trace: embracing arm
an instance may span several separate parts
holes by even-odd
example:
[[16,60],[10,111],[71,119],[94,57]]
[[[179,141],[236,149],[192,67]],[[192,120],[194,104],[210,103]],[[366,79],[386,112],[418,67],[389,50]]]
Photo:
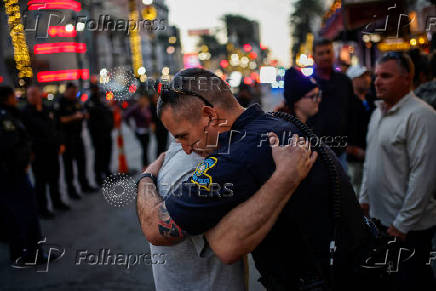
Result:
[[210,246],[218,257],[226,264],[230,264],[235,262],[244,255],[250,253],[266,236],[276,221],[278,216],[289,199],[299,184],[294,182],[288,183],[285,188],[283,176],[280,172],[276,171],[266,183],[251,198],[230,211],[217,225],[205,234]]
[[141,180],[138,186],[137,205],[137,212],[141,227],[144,234],[149,242],[154,245],[173,245],[183,240],[185,236],[185,232],[178,226],[170,216],[165,206],[165,203],[159,195],[155,186],[150,178],[146,177]]
[[[215,227],[205,234],[211,247],[220,259],[226,263],[232,263],[251,251],[262,241],[274,224],[281,211],[295,190],[308,173],[317,157],[317,153],[313,153],[306,147],[294,146],[278,147],[273,147],[273,157],[276,163],[276,169],[271,178],[248,200],[227,213]],[[162,199],[158,194],[150,178],[145,178],[140,181],[138,188],[137,209],[141,227],[148,241],[155,245],[173,245],[184,239],[185,233],[170,216]],[[152,167],[161,168],[157,159],[146,171],[155,174],[159,171]]]
[[243,256],[254,250],[257,246],[267,235],[275,223],[282,210],[300,183],[307,175],[314,163],[317,157],[317,152],[311,154],[310,149],[292,145],[284,147],[273,147],[273,157],[276,163],[276,169],[270,179],[249,199],[232,210],[213,228],[205,233],[210,246],[218,257],[225,263],[230,264],[235,262]]

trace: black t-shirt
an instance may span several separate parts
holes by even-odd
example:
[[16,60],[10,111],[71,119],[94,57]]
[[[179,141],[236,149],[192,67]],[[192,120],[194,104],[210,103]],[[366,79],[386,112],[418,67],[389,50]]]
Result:
[[[353,113],[351,117],[351,130],[350,135],[348,140],[348,144],[353,146],[357,146],[365,150],[366,148],[366,138],[368,130],[368,126],[370,119],[371,115],[375,108],[374,99],[376,99],[369,95],[365,96],[365,100],[361,100],[354,94],[352,101],[352,111]],[[353,162],[363,162],[348,154],[347,160]]]
[[23,122],[29,133],[32,139],[32,147],[35,152],[52,151],[57,152],[60,144],[60,136],[56,124],[54,117],[54,113],[47,108],[44,104],[41,111],[36,110],[36,107],[28,104],[23,110],[22,117],[23,115]]
[[17,108],[4,105],[0,105],[0,176],[6,181],[20,177],[25,173],[25,169],[30,164],[31,146],[30,139],[26,129],[20,119],[21,118],[20,113]]
[[[62,117],[71,116],[78,112],[82,112],[83,114],[84,109],[82,105],[78,99],[73,100],[69,99],[64,96],[62,96],[57,102],[55,106],[56,112],[58,118]],[[64,134],[64,137],[67,138],[72,135],[81,135],[82,129],[83,119],[79,120],[75,120],[68,123],[60,123],[61,125],[60,127]]]
[[344,74],[333,70],[333,71],[329,80],[323,79],[318,76],[315,71],[314,77],[319,85],[319,87],[322,92],[322,99],[319,105],[319,110],[317,114],[308,120],[308,124],[313,128],[315,132],[334,151],[338,156],[344,152],[346,148],[346,144],[351,130],[351,126],[350,122],[352,114],[352,109],[351,104],[354,94],[351,80]]
[[[212,228],[232,209],[252,196],[271,177],[275,167],[267,137],[267,132],[274,131],[282,141],[287,141],[295,133],[304,136],[293,124],[264,113],[257,104],[248,108],[235,122],[230,130],[219,136],[219,148],[199,165],[190,179],[166,198],[165,203],[170,215],[181,228],[193,235],[203,233]],[[276,279],[285,282],[292,276],[305,272],[315,271],[310,259],[312,255],[324,266],[328,264],[329,245],[332,238],[331,197],[328,191],[330,182],[326,165],[319,157],[306,179],[299,186],[283,210],[275,224],[267,236],[252,253],[258,270],[264,276],[273,274]],[[349,260],[353,259],[353,252],[367,234],[363,228],[363,217],[351,186],[334,153],[329,150],[329,155],[335,162],[339,170],[343,209],[346,246],[339,242],[339,248],[345,253]]]
[[92,96],[85,104],[85,108],[89,114],[89,118],[87,122],[91,135],[97,136],[100,135],[106,135],[111,133],[114,124],[113,115],[112,109],[106,104],[100,100],[98,96]]

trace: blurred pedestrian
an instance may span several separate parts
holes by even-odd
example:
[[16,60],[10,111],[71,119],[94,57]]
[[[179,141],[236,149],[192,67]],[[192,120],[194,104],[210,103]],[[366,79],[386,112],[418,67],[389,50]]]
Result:
[[321,99],[321,92],[314,78],[305,77],[302,73],[293,67],[292,67],[285,72],[284,83],[285,106],[289,108],[288,112],[294,115],[304,123],[306,123],[309,118],[315,115],[318,111],[318,106]]
[[251,88],[250,85],[245,84],[241,82],[240,86],[239,87],[239,91],[236,97],[238,101],[238,102],[242,107],[246,108],[250,106],[254,100],[254,98],[251,92]]
[[32,86],[27,89],[27,104],[23,111],[23,122],[31,137],[33,157],[32,164],[32,170],[35,181],[35,188],[39,213],[44,218],[54,218],[54,213],[48,209],[46,190],[48,185],[50,195],[54,209],[63,210],[68,210],[71,208],[61,200],[59,181],[60,173],[59,155],[63,153],[65,147],[61,142],[60,135],[54,119],[54,114],[47,106],[43,104],[42,93],[39,87]]
[[374,103],[375,97],[371,95],[371,72],[366,67],[357,65],[355,66],[351,66],[347,71],[347,76],[351,79],[353,84],[354,98],[352,98],[352,110],[351,123],[352,129],[348,138],[347,153],[348,170],[351,177],[351,181],[355,191],[359,194],[363,173],[363,164],[365,156],[366,144],[366,138],[368,126],[371,115],[375,108],[375,104]]
[[16,106],[17,103],[13,88],[1,86],[0,91],[0,181],[1,186],[0,205],[0,219],[5,222],[4,225],[7,229],[2,229],[6,234],[9,244],[11,265],[15,267],[26,267],[26,263],[34,266],[42,264],[50,260],[56,259],[58,255],[54,254],[48,258],[45,253],[41,250],[38,244],[42,237],[37,211],[35,193],[28,177],[28,170],[30,165],[31,149],[30,138],[23,124],[20,119],[20,113]]
[[83,120],[85,117],[84,109],[78,98],[78,87],[73,83],[67,83],[65,92],[56,105],[57,114],[59,119],[62,136],[66,148],[63,155],[63,159],[67,189],[70,198],[75,199],[80,199],[81,197],[78,193],[74,185],[73,161],[76,161],[78,178],[82,191],[86,193],[91,193],[98,190],[90,185],[87,176],[87,172],[85,152],[82,136],[83,124]]
[[428,80],[427,81],[420,84],[414,91],[417,96],[418,97],[425,101],[430,105],[436,110],[436,53],[433,53],[430,57],[429,64],[430,62],[430,64],[427,71],[428,76]]
[[152,125],[152,114],[150,104],[150,100],[146,94],[140,94],[139,98],[135,104],[129,108],[127,110],[124,114],[124,119],[130,127],[130,119],[133,118],[135,123],[135,129],[134,129],[136,137],[141,144],[142,156],[142,166],[144,167],[148,165],[148,146],[150,138],[150,133]]
[[[327,140],[336,140],[348,138],[350,131],[350,120],[352,113],[351,103],[353,96],[353,89],[351,81],[346,75],[335,70],[333,66],[335,58],[332,41],[322,38],[315,40],[313,47],[315,67],[313,76],[319,85],[321,92],[322,90],[323,97],[319,105],[319,110],[317,114],[309,120],[312,127],[320,138]],[[332,149],[340,159],[342,165],[346,170],[346,147],[335,143]]]
[[420,86],[420,85],[429,81],[432,79],[432,70],[430,66],[429,60],[427,55],[421,53],[420,49],[416,48],[418,49],[413,49],[409,51],[409,55],[414,65],[415,71],[413,81],[413,88],[414,90]]
[[110,165],[112,153],[112,130],[114,126],[113,112],[110,106],[107,105],[103,100],[98,85],[94,84],[90,85],[91,92],[89,100],[85,104],[85,108],[88,113],[89,117],[87,121],[89,131],[94,149],[94,155],[95,157],[94,162],[95,180],[97,184],[102,185],[105,178],[111,174],[110,169]]
[[157,107],[158,95],[153,93],[152,96],[151,110],[152,114],[152,127],[154,123],[154,130],[153,130],[155,134],[157,142],[157,154],[158,156],[163,152],[167,150],[168,146],[168,139],[169,135],[168,131],[164,126],[160,119],[157,115]]
[[392,52],[384,55],[377,61],[375,82],[377,97],[381,99],[376,102],[377,108],[371,118],[367,138],[367,148],[364,169],[364,175],[359,200],[364,211],[372,217],[381,221],[382,229],[399,242],[401,248],[413,250],[413,256],[403,261],[399,260],[398,272],[391,273],[393,280],[393,290],[436,290],[435,282],[431,266],[427,264],[430,258],[431,244],[432,238],[436,228],[436,158],[434,154],[436,149],[436,112],[411,91],[414,72],[413,64],[408,56],[401,53]]

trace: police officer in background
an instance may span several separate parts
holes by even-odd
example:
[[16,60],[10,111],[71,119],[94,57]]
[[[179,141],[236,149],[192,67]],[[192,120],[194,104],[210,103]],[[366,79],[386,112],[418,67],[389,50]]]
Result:
[[68,210],[71,208],[60,199],[59,174],[60,169],[59,160],[59,155],[65,150],[65,146],[61,145],[60,134],[56,126],[53,112],[43,103],[41,90],[36,86],[32,86],[27,89],[27,99],[28,103],[22,112],[23,118],[23,122],[31,137],[33,157],[32,166],[32,170],[35,180],[35,189],[39,213],[42,218],[54,218],[54,213],[48,209],[46,194],[46,187],[49,186],[50,194],[54,208],[60,210]]
[[[196,152],[205,158],[189,179],[164,200],[157,194],[154,187],[147,187],[149,183],[155,183],[162,158],[151,164],[141,176],[139,183],[137,202],[142,231],[153,245],[171,245],[183,240],[186,236],[203,234],[216,255],[226,263],[232,263],[251,251],[261,277],[260,281],[269,290],[369,290],[368,282],[358,279],[361,275],[357,271],[367,249],[367,243],[371,238],[351,185],[336,156],[329,148],[312,141],[313,133],[297,119],[279,113],[267,114],[256,104],[245,109],[239,105],[227,85],[213,73],[197,68],[178,72],[172,82],[177,85],[177,89],[161,87],[157,113],[166,127],[187,154]],[[316,155],[311,156],[310,162],[313,166],[304,180],[297,180],[300,172],[282,161],[296,164],[300,161],[287,154],[288,146],[278,147],[278,140],[282,144],[290,143],[292,134],[304,135],[320,153],[320,157],[315,163]],[[211,84],[217,80],[219,85],[200,87],[200,81]],[[308,157],[311,153],[306,143],[305,150]],[[275,139],[274,147],[270,147],[271,139]],[[147,212],[148,205],[153,205],[152,211]]]
[[73,160],[76,161],[78,173],[78,179],[83,192],[88,193],[97,191],[97,189],[91,186],[88,181],[86,171],[86,162],[84,146],[82,136],[82,132],[83,120],[85,116],[82,105],[77,98],[78,89],[76,85],[72,83],[67,83],[65,92],[56,105],[57,114],[59,119],[62,136],[66,147],[63,155],[63,159],[67,189],[69,196],[73,199],[77,200],[81,198],[74,186],[73,182],[74,178],[73,173]]
[[110,169],[110,164],[112,152],[112,131],[114,124],[113,114],[112,110],[102,99],[98,86],[95,84],[91,84],[91,92],[90,99],[85,104],[85,108],[89,115],[88,121],[87,121],[92,143],[94,148],[95,160],[94,159],[95,180],[97,184],[102,185],[105,178],[111,174]]
[[1,185],[0,206],[0,216],[3,223],[6,228],[6,232],[10,248],[10,259],[13,264],[17,263],[17,259],[21,263],[34,261],[36,252],[38,248],[38,241],[42,238],[39,221],[37,214],[35,196],[27,174],[30,162],[31,152],[31,148],[30,139],[24,126],[20,120],[20,113],[16,107],[17,102],[12,88],[1,86],[0,91],[0,180]]

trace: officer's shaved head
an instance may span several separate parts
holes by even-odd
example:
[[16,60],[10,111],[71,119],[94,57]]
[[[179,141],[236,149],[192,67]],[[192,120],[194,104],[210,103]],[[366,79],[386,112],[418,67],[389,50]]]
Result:
[[[178,92],[180,93],[172,93],[170,97],[163,91],[158,101],[157,110],[158,116],[161,117],[162,112],[168,105],[172,108],[177,117],[190,120],[195,120],[201,113],[201,109],[204,105],[209,106],[218,107],[224,110],[230,110],[237,108],[238,104],[229,87],[223,80],[210,71],[198,68],[193,68],[180,71],[177,73],[169,86],[168,91]],[[189,91],[201,96],[202,97],[189,95]]]

